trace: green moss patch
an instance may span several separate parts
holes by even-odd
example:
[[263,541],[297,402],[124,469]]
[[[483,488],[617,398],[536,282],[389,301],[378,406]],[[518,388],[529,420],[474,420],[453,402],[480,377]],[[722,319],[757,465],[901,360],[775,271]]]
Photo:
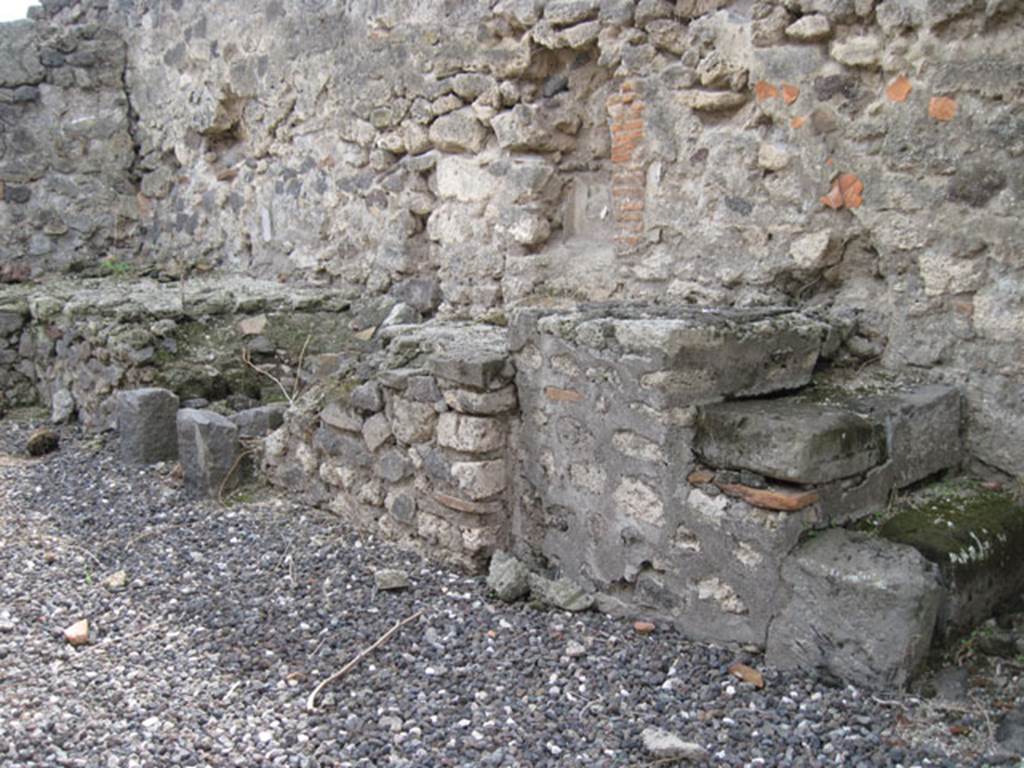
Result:
[[997,567],[1009,566],[1024,550],[1024,506],[1015,501],[1010,494],[982,488],[979,483],[964,478],[936,485],[903,500],[892,517],[880,527],[880,535],[891,540],[912,545],[944,570],[965,571],[990,565]]

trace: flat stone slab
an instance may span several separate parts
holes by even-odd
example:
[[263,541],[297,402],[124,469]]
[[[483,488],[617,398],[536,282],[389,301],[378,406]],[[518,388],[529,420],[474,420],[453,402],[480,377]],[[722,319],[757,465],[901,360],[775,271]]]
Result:
[[781,668],[815,672],[871,688],[884,689],[904,686],[928,653],[943,592],[935,566],[911,547],[844,529],[831,529],[807,541],[784,562],[778,607],[768,631],[766,651],[768,663]]
[[703,407],[698,417],[695,450],[706,463],[714,467],[752,471],[774,479],[804,484],[818,484],[863,473],[883,462],[886,457],[886,439],[883,425],[876,420],[845,409],[784,398],[785,399],[739,401],[715,404]]
[[[399,360],[402,367],[421,368],[445,382],[479,390],[494,390],[506,386],[514,377],[514,369],[509,359],[505,328],[479,323],[451,322],[432,322],[414,326],[401,326],[393,333],[387,351],[390,360]],[[383,368],[398,368],[386,359]],[[390,385],[385,372],[381,382]]]
[[742,310],[714,308],[601,305],[587,305],[577,311],[520,310],[513,316],[508,345],[516,353],[541,336],[552,336],[596,353],[654,364],[642,372],[641,386],[665,392],[671,405],[683,406],[718,400],[727,397],[749,397],[803,386],[809,382],[828,327],[825,323],[789,309]]
[[939,631],[942,636],[956,635],[969,630],[989,617],[998,605],[1020,594],[1024,586],[1024,506],[1005,491],[986,490],[975,480],[957,479],[931,486],[902,500],[894,515],[881,526],[879,533],[883,539],[911,546],[938,567],[946,592],[939,614]]

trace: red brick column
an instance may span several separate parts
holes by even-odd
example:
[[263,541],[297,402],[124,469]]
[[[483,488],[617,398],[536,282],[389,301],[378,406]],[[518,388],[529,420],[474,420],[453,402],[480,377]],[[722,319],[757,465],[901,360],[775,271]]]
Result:
[[622,83],[618,92],[610,96],[606,101],[611,137],[612,182],[613,213],[615,222],[615,240],[618,251],[625,252],[635,248],[641,243],[644,227],[644,208],[646,173],[643,145],[645,136],[644,109],[645,105],[634,82],[627,80]]

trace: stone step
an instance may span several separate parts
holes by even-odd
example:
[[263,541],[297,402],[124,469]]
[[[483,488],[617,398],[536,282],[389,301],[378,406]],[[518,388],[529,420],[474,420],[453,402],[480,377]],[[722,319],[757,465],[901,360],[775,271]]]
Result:
[[783,559],[766,649],[769,662],[781,668],[809,670],[873,688],[901,687],[910,680],[931,646],[945,643],[977,627],[1024,591],[1024,505],[1010,493],[970,478],[960,477],[920,487],[893,506],[886,516],[859,524],[854,531],[836,527],[812,536]]
[[1024,586],[1024,504],[1007,491],[983,486],[979,481],[961,478],[927,487],[901,500],[890,518],[880,525],[878,532],[883,539],[911,546],[937,566],[946,592],[939,611],[937,630],[940,638],[954,637],[970,630],[992,615],[998,606],[1020,595]]
[[[587,306],[573,311],[526,309],[515,312],[509,331],[509,345],[521,370],[529,371],[531,379],[546,387],[577,393],[579,403],[595,395],[593,383],[606,390],[611,383],[620,396],[649,403],[655,407],[683,407],[730,398],[750,397],[802,387],[809,382],[830,326],[792,309],[741,310],[718,308],[630,306],[612,304]],[[612,378],[599,376],[605,369]]]
[[878,689],[904,687],[927,656],[943,594],[936,567],[914,549],[867,533],[833,528],[810,539],[790,554],[783,564],[774,615],[767,634],[766,655],[769,663],[781,669],[795,669]]
[[901,488],[959,464],[962,454],[960,393],[953,387],[927,384],[909,389],[867,394],[831,389],[827,398],[820,401],[821,391],[781,398],[740,400],[706,405],[698,413],[695,451],[711,467],[754,472],[771,479],[806,485],[820,485],[860,475],[887,464],[892,487]]

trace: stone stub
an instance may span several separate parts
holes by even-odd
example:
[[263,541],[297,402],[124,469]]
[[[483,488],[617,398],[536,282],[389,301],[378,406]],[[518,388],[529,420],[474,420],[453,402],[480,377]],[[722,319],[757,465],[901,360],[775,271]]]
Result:
[[116,415],[121,457],[124,462],[130,464],[148,464],[175,459],[178,454],[176,419],[179,403],[178,397],[168,390],[159,388],[145,388],[120,392],[117,397]]
[[686,479],[693,467],[694,406],[733,396],[758,394],[802,386],[809,381],[824,334],[824,325],[799,313],[784,311],[742,311],[589,306],[576,311],[522,310],[513,315],[510,332],[522,418],[518,441],[514,522],[519,550],[596,590],[602,611],[663,617],[697,638],[762,644],[770,615],[779,562],[817,518],[817,507],[796,513],[768,512],[709,490],[691,489]]
[[241,470],[236,464],[239,454],[239,429],[231,420],[212,411],[192,409],[181,409],[177,415],[178,456],[182,466],[186,491],[197,495],[217,497],[235,487],[240,480]]
[[780,668],[813,672],[876,689],[902,687],[924,659],[929,649],[943,592],[935,567],[911,547],[840,529],[831,529],[807,541],[787,559],[782,568],[783,595],[767,636],[767,662]]
[[492,552],[508,537],[509,438],[518,409],[512,379],[515,373],[507,352],[504,328],[456,321],[389,327],[382,334],[382,349],[360,361],[361,378],[322,382],[288,412],[284,426],[269,437],[264,463],[272,482],[303,493],[307,499],[327,506],[354,525],[473,571],[484,570]]

